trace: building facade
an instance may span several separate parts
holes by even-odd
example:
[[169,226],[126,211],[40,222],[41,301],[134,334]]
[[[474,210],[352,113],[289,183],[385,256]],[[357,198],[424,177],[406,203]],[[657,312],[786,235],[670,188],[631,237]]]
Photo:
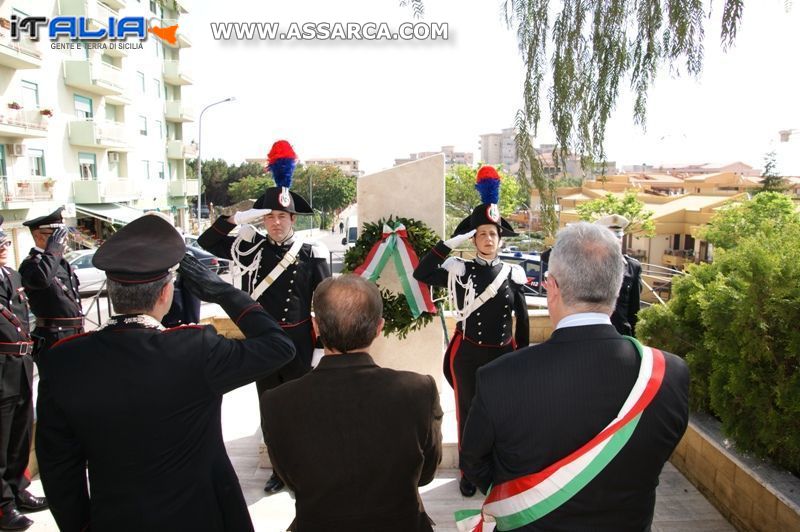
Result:
[[447,146],[442,146],[440,151],[420,152],[410,154],[408,158],[399,158],[395,159],[394,166],[398,166],[409,162],[418,160],[439,154],[445,155],[445,167],[447,171],[455,165],[463,165],[472,166],[474,163],[474,156],[472,152],[464,152],[456,151],[454,146],[449,145]]
[[[183,126],[195,118],[184,94],[192,82],[182,57],[191,42],[186,31],[187,0],[164,2],[153,0],[11,0],[0,4],[0,174],[2,182],[0,210],[13,237],[13,263],[18,264],[32,246],[32,239],[20,222],[66,205],[73,243],[93,247],[120,226],[149,209],[171,213],[179,227],[188,227],[188,206],[198,190],[197,180],[186,180],[186,159],[196,157],[196,148],[184,138]],[[23,32],[12,40],[11,23],[33,15],[51,18],[57,15],[86,20],[82,31],[102,34],[124,17],[142,17],[150,27],[165,28],[165,41],[148,31],[143,38],[129,37],[124,41],[102,38],[94,40],[61,36],[51,41],[44,26],[37,42]]]
[[352,177],[360,177],[364,174],[359,168],[359,161],[356,159],[344,157],[336,157],[334,158],[323,158],[309,159],[304,161],[306,166],[333,166],[338,168],[346,175]]

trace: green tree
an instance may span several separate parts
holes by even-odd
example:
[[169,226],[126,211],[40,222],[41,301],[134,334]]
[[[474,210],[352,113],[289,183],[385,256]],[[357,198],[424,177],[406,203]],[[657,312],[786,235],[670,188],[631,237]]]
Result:
[[228,179],[229,185],[247,177],[266,177],[268,174],[264,166],[261,164],[253,162],[247,162],[237,165],[230,165],[228,171]]
[[764,159],[764,169],[761,175],[764,179],[762,181],[762,188],[757,192],[780,192],[786,189],[783,179],[777,171],[776,156],[775,150],[767,153]]
[[800,220],[800,216],[795,210],[792,200],[786,195],[776,192],[765,192],[755,195],[752,199],[727,206],[716,214],[701,233],[701,237],[717,247],[727,249],[731,249],[737,246],[745,237],[776,232],[780,233],[783,227],[796,223]]
[[[214,159],[212,160],[204,160],[202,164],[202,182],[201,184],[204,203],[211,203],[222,206],[230,204],[228,193],[228,174],[229,166],[223,159]],[[187,177],[191,179],[197,179],[197,159],[187,161]]]
[[576,209],[581,220],[592,222],[603,216],[611,214],[619,214],[628,219],[629,224],[625,229],[625,234],[633,234],[639,236],[651,237],[655,235],[655,224],[652,218],[654,212],[645,208],[645,204],[638,199],[635,191],[629,190],[621,197],[612,194],[578,205]]
[[263,194],[266,188],[274,185],[272,179],[266,176],[247,176],[229,185],[228,194],[231,203],[235,203],[249,199],[256,199]]
[[[447,222],[446,231],[448,235],[452,233],[458,223],[472,212],[475,206],[481,203],[480,195],[475,188],[477,169],[464,165],[456,165],[445,175],[445,201]],[[499,208],[502,216],[508,216],[517,210],[521,205],[529,200],[524,194],[519,182],[510,178],[499,169],[497,170],[501,177],[500,188],[500,201]]]
[[[292,188],[297,193],[301,195],[307,200],[313,201],[313,207],[315,211],[320,211],[320,227],[324,229],[330,227],[330,217],[332,213],[349,205],[356,200],[356,178],[345,175],[337,166],[305,166],[299,165],[295,171]],[[311,183],[313,196],[309,197],[309,183]]]

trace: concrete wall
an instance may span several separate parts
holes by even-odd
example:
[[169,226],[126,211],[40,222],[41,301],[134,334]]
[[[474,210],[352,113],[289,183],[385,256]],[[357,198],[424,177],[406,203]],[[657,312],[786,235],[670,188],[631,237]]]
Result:
[[800,530],[800,480],[787,473],[774,470],[765,463],[739,455],[722,443],[724,439],[715,427],[715,421],[693,415],[686,433],[670,459],[674,466],[690,480],[739,531],[779,531]]
[[[414,161],[363,177],[358,180],[358,219],[360,227],[367,222],[375,222],[391,215],[415,219],[423,222],[441,237],[444,232],[445,217],[444,212],[445,187],[444,182],[445,160],[442,153],[430,157]],[[411,333],[402,341],[394,336],[377,338],[370,352],[379,365],[396,369],[409,370],[432,375],[441,389],[443,381],[441,366],[442,355],[445,349],[444,336],[439,320],[437,319],[423,329]],[[395,267],[391,262],[385,267],[377,284],[396,293],[402,292]]]

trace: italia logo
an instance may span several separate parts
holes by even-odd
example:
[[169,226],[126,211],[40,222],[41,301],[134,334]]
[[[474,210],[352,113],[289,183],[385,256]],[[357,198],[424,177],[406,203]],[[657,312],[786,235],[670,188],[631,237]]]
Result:
[[34,41],[38,41],[42,32],[53,42],[63,36],[73,41],[97,41],[101,40],[116,41],[123,41],[129,38],[146,39],[148,33],[152,33],[161,40],[174,46],[177,42],[176,33],[178,26],[160,27],[154,24],[159,19],[152,19],[150,25],[144,17],[107,17],[107,27],[94,30],[90,29],[90,19],[85,17],[65,16],[60,16],[50,19],[41,16],[33,17],[22,17],[12,14],[11,19],[10,36],[12,41],[18,41],[24,34]]
[[500,216],[499,209],[497,204],[491,204],[487,207],[486,214],[487,218],[494,223],[498,223],[500,220]]
[[284,207],[287,208],[291,205],[291,196],[288,188],[282,187],[281,193],[279,194],[278,199],[279,203]]

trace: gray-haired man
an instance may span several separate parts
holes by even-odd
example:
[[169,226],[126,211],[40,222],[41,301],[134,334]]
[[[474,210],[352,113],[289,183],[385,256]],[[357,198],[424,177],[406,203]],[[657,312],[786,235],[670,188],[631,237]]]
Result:
[[661,469],[684,433],[688,420],[688,369],[680,357],[643,346],[617,333],[610,320],[623,275],[623,262],[619,242],[608,229],[580,221],[560,231],[551,255],[549,273],[546,283],[549,314],[555,330],[548,341],[504,356],[478,370],[477,391],[465,428],[460,457],[462,470],[484,493],[491,485],[493,504],[483,510],[496,518],[499,530],[555,530],[648,531],[653,515],[656,488]]

